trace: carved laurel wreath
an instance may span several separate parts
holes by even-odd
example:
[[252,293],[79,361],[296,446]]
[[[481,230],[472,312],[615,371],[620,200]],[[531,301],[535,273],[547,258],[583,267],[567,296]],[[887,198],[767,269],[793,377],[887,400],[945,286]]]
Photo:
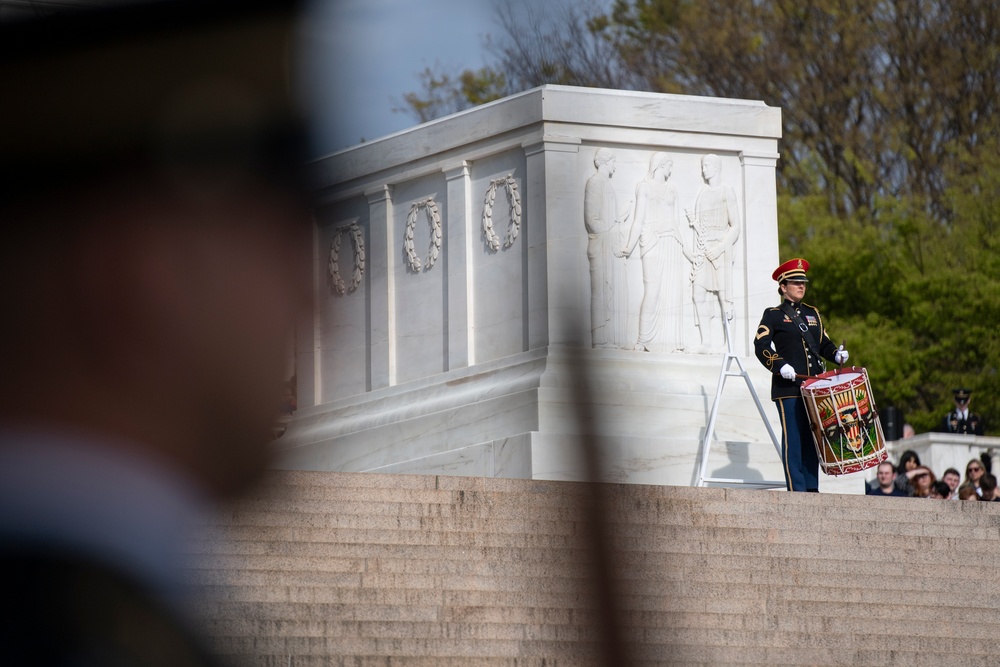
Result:
[[415,272],[420,272],[423,267],[421,260],[416,254],[414,248],[414,231],[418,215],[421,209],[425,210],[431,229],[431,239],[428,256],[426,260],[426,270],[430,269],[434,264],[440,253],[442,235],[441,226],[441,218],[439,208],[432,196],[415,203],[411,207],[408,215],[404,237],[404,249],[411,268]]
[[[347,225],[342,227],[335,231],[330,251],[328,268],[329,272],[329,278],[337,294],[343,295],[349,292],[354,292],[361,283],[365,268],[365,250],[362,232],[356,221]],[[345,232],[350,234],[354,257],[351,283],[348,289],[340,275],[338,262],[340,246]]]
[[492,180],[486,193],[482,220],[483,232],[490,247],[495,251],[500,250],[500,242],[493,228],[492,214],[497,190],[502,184],[506,191],[510,214],[510,221],[505,238],[504,248],[509,248],[517,237],[519,232],[521,219],[521,201],[517,185],[511,172],[504,177]]

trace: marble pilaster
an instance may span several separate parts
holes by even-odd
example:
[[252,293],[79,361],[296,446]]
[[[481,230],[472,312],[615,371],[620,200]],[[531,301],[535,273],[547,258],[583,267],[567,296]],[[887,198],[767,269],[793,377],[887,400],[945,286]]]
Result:
[[468,162],[464,160],[455,165],[445,165],[443,169],[447,183],[447,194],[449,214],[446,231],[446,254],[443,261],[447,270],[448,348],[448,368],[453,369],[475,364],[474,352],[475,348],[474,329],[470,324],[474,319],[475,305],[473,299],[471,264],[469,260],[472,252],[473,224],[470,172]]
[[371,291],[369,299],[370,337],[369,390],[395,385],[395,282],[392,268],[396,260],[396,246],[392,220],[392,186],[381,184],[364,191],[369,203],[370,239],[368,281],[385,288]]
[[753,271],[747,270],[746,294],[747,314],[746,327],[736,333],[742,345],[736,348],[743,354],[753,354],[751,342],[761,313],[778,302],[775,283],[770,279],[773,268],[779,266],[777,227],[773,222],[777,219],[776,184],[776,165],[779,155],[775,153],[744,151],[739,154],[743,170],[743,196],[745,204],[746,238],[744,265],[757,268]]

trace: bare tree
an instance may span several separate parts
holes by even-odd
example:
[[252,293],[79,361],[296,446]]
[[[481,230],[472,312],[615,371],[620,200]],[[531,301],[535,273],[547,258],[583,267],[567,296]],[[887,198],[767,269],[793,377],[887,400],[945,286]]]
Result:
[[821,196],[834,216],[856,215],[876,223],[879,200],[904,198],[945,224],[952,218],[945,194],[957,151],[977,151],[985,136],[994,134],[1000,78],[1000,4],[969,0],[764,0],[617,0],[609,13],[593,0],[585,4],[506,6],[497,13],[501,34],[483,45],[496,61],[485,69],[454,76],[425,72],[422,92],[407,95],[408,110],[422,120],[546,83],[755,99],[783,108],[784,140],[779,176],[782,189],[791,196]]

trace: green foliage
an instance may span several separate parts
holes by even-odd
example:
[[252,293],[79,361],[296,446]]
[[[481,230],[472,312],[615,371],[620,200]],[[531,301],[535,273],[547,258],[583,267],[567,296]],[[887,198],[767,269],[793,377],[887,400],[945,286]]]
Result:
[[877,226],[857,216],[835,216],[824,208],[821,196],[801,197],[782,196],[779,200],[782,257],[804,256],[812,263],[810,291],[806,298],[822,308],[830,334],[838,342],[845,338],[852,353],[851,363],[867,367],[879,407],[896,406],[919,432],[938,428],[952,405],[951,389],[964,385],[973,389],[973,409],[984,415],[988,433],[1000,433],[1000,289],[1000,163],[995,139],[972,151],[956,148],[956,162],[944,192],[953,223],[944,224],[918,202],[901,198],[881,198],[873,206]]
[[895,405],[919,431],[937,428],[952,405],[951,389],[964,385],[973,389],[973,409],[985,416],[987,432],[1000,434],[1000,190],[1000,3],[977,0],[615,0],[612,7],[566,1],[500,14],[504,37],[487,45],[497,61],[484,70],[452,77],[425,71],[422,93],[405,99],[421,121],[547,82],[762,100],[782,109],[783,134],[778,176],[781,258],[804,256],[813,264],[808,300],[820,306],[834,340],[846,339],[854,363],[868,368],[879,407]]
[[502,98],[506,93],[507,88],[506,77],[500,72],[484,67],[477,71],[465,70],[459,77],[462,95],[464,99],[474,106],[484,104]]
[[421,93],[413,92],[404,93],[404,105],[395,107],[393,111],[410,113],[420,122],[426,122],[435,118],[498,99],[510,94],[505,75],[489,67],[484,67],[476,71],[467,69],[455,76],[428,67],[418,74],[422,89]]

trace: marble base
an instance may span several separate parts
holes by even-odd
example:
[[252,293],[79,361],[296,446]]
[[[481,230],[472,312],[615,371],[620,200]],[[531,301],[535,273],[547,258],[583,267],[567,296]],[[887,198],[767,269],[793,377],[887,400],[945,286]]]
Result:
[[[409,473],[580,481],[588,478],[583,444],[588,436],[599,447],[601,481],[689,486],[697,484],[704,437],[724,357],[573,348],[551,348],[530,352],[299,411],[289,423],[285,434],[277,441],[281,449],[280,468],[293,469]],[[783,479],[781,463],[742,377],[731,377],[726,380],[707,468],[708,476],[760,482]],[[780,424],[768,396],[769,376],[753,359],[743,359],[773,429],[780,435]],[[839,478],[823,477],[820,490],[842,493],[863,492],[863,473]]]

